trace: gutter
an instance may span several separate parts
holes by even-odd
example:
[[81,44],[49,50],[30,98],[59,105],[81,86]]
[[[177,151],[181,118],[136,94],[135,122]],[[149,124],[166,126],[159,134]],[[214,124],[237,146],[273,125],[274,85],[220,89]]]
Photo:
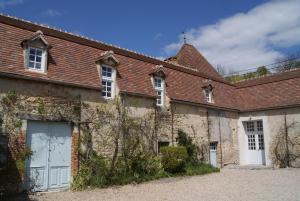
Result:
[[219,109],[230,111],[237,112],[239,112],[239,110],[234,108],[230,108],[217,106],[208,104],[198,103],[193,102],[189,101],[185,101],[176,99],[171,99],[171,102],[185,104],[187,104],[195,106],[201,106],[206,108]]
[[46,83],[61,85],[74,87],[81,88],[89,89],[93,90],[97,90],[101,91],[103,89],[100,87],[85,85],[78,84],[61,81],[57,81],[48,79],[34,77],[23,75],[13,73],[1,72],[0,73],[0,77],[14,78],[26,80],[33,81],[41,82]]

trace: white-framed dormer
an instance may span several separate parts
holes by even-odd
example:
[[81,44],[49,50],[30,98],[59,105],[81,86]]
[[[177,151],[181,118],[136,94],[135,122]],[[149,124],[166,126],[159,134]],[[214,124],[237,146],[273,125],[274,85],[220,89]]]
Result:
[[119,62],[114,55],[114,51],[105,51],[107,52],[103,52],[96,60],[96,63],[98,67],[101,80],[102,89],[101,92],[102,97],[107,100],[111,100],[114,99],[117,94],[117,84],[116,80],[117,76],[117,67],[119,64]]
[[24,50],[24,66],[26,70],[43,73],[47,73],[47,65],[48,51],[50,47],[43,34],[41,31],[37,31],[34,35],[34,36],[29,39],[27,39],[22,42],[22,46]]
[[154,76],[153,78],[154,84],[154,88],[156,92],[156,105],[159,106],[164,106],[165,98],[165,82],[163,78],[162,77]]
[[115,68],[104,64],[102,64],[101,67],[101,71],[102,89],[102,97],[105,99],[112,99],[115,97],[116,85],[116,72]]
[[150,74],[151,76],[152,83],[156,94],[156,105],[160,107],[161,107],[165,106],[166,100],[165,102],[166,96],[166,81],[165,83],[166,74],[164,71],[164,67],[161,65],[157,65]]
[[206,102],[209,103],[213,103],[213,89],[212,85],[208,84],[210,85],[203,87],[203,94]]

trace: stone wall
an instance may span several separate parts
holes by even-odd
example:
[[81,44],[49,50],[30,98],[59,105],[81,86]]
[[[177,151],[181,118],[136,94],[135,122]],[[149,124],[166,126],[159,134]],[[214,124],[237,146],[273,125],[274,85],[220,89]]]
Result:
[[[173,103],[167,98],[166,106],[155,110],[155,98],[148,98],[136,96],[124,95],[123,103],[129,110],[131,115],[139,117],[150,114],[155,114],[158,119],[159,124],[157,134],[157,141],[166,141],[172,144],[176,145],[176,141],[178,130],[181,129],[189,135],[194,141],[196,145],[205,147],[205,160],[209,162],[209,142],[218,141],[218,152],[219,164],[225,165],[233,163],[238,163],[237,154],[237,113],[220,111],[209,109],[202,107],[187,104]],[[81,100],[93,108],[105,106],[109,107],[110,103],[102,99],[100,91],[58,85],[18,79],[4,78],[0,78],[0,94],[4,94],[11,90],[15,91],[23,95],[29,96],[34,98],[51,96],[64,98],[65,97],[76,97],[80,96]],[[111,138],[101,138],[98,136],[93,136],[93,148],[98,152],[110,157],[113,150],[113,143]],[[102,136],[108,136],[105,132],[105,128],[103,128]],[[219,130],[219,118],[221,128]],[[220,130],[221,132],[221,144],[220,141]],[[76,144],[74,139],[73,147]],[[76,161],[71,164],[77,164]]]

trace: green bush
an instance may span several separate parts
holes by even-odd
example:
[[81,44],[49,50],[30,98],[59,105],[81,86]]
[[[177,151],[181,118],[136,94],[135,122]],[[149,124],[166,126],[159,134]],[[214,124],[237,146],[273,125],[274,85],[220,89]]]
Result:
[[81,163],[80,168],[77,174],[74,178],[72,185],[72,189],[75,190],[82,190],[89,186],[100,187],[106,186],[108,182],[107,179],[108,172],[108,168],[107,163],[103,157],[98,155],[94,152],[91,157],[88,161],[86,161],[83,163]]
[[185,147],[181,146],[177,146],[179,147],[163,147],[161,148],[162,160],[162,165],[165,171],[166,171],[170,173],[177,173],[184,172],[185,170],[186,160],[188,157],[187,151]]
[[187,135],[184,131],[180,130],[179,129],[178,134],[177,141],[178,145],[186,147],[188,156],[187,161],[187,162],[192,163],[198,163],[198,159],[197,156],[198,154],[196,145],[193,143],[192,138]]

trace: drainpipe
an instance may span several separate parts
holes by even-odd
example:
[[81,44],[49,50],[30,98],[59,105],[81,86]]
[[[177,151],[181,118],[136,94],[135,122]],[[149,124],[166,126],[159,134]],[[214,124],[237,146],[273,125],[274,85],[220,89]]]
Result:
[[218,121],[219,126],[218,124],[219,128],[219,136],[220,146],[220,150],[221,164],[220,164],[222,169],[223,165],[223,161],[222,150],[222,140],[221,125],[221,113],[222,112],[218,111],[219,123]]
[[286,151],[287,160],[286,163],[287,167],[290,167],[290,161],[288,142],[288,129],[287,125],[286,112],[284,114],[284,119],[285,135]]
[[210,139],[211,141],[210,136],[210,130],[209,126],[210,128],[209,114],[209,110],[207,109],[206,113],[207,117],[206,115],[207,119],[207,129],[208,143],[209,150],[208,153],[209,159],[209,163],[211,163],[210,152]]
[[174,109],[172,105],[171,106],[171,134],[172,142],[172,146],[174,146]]

